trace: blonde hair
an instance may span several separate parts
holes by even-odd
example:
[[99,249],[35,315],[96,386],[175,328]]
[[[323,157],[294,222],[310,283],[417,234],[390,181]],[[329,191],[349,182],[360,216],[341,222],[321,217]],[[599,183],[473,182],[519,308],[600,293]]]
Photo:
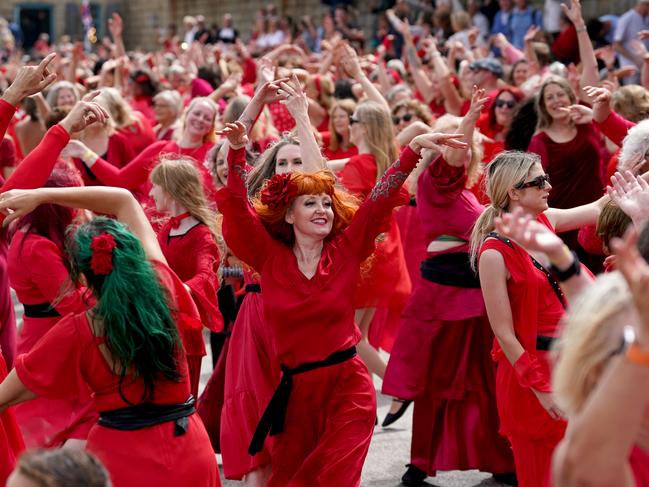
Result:
[[341,139],[340,135],[336,132],[333,121],[334,113],[338,108],[344,111],[351,117],[356,109],[356,102],[352,99],[341,99],[334,102],[329,111],[329,130],[330,136],[329,149],[332,151],[336,151],[340,147]]
[[433,120],[434,120],[433,115],[429,107],[423,103],[418,100],[414,99],[404,99],[396,103],[392,108],[392,115],[395,116],[398,111],[405,108],[408,111],[412,111],[418,118],[422,120],[425,124],[430,125]]
[[140,122],[134,114],[131,107],[116,88],[109,87],[105,87],[100,90],[100,94],[93,100],[98,103],[109,112],[110,118],[114,121],[115,125],[118,129],[130,126],[135,123],[140,124]]
[[553,371],[553,388],[560,406],[570,415],[579,411],[596,384],[603,367],[613,355],[620,350],[624,339],[625,311],[632,311],[632,298],[625,281],[618,271],[598,276],[597,280],[578,296],[571,305],[563,321],[564,328],[560,340],[555,344],[555,349],[558,353],[558,359]]
[[484,240],[490,232],[494,230],[494,218],[498,216],[503,212],[509,210],[510,200],[509,191],[518,184],[524,181],[535,164],[540,164],[540,159],[538,155],[526,152],[512,151],[504,151],[497,155],[487,167],[486,188],[486,193],[491,203],[485,209],[475,223],[472,231],[470,244],[471,264],[473,269],[477,270],[477,256]]
[[331,79],[327,76],[317,74],[315,75],[309,75],[306,80],[306,85],[316,90],[318,94],[315,100],[321,106],[328,111],[331,107],[333,102],[334,85]]
[[463,11],[458,11],[451,14],[451,23],[453,30],[457,32],[466,30],[471,27],[471,17],[467,12]]
[[613,110],[617,112],[630,121],[637,123],[649,118],[649,91],[642,86],[638,85],[627,85],[621,87],[613,92],[611,102]]
[[211,142],[215,142],[216,140],[215,128],[217,115],[218,115],[218,107],[214,101],[207,97],[194,97],[185,110],[182,116],[181,125],[181,133],[185,130],[186,125],[186,121],[188,114],[192,111],[194,107],[200,103],[204,103],[208,105],[214,112],[214,117],[212,121],[212,127],[210,131],[203,137],[203,143]]
[[190,215],[200,222],[208,226],[215,237],[217,238],[216,215],[209,207],[204,191],[201,175],[191,160],[180,158],[163,158],[151,173],[151,182],[159,186],[190,213]]
[[576,104],[576,96],[568,81],[564,78],[552,75],[547,78],[542,84],[535,101],[535,107],[538,117],[537,129],[541,129],[548,128],[553,121],[553,119],[547,110],[544,99],[544,93],[548,86],[553,85],[557,85],[568,95],[571,104]]
[[630,170],[634,167],[632,163],[637,155],[641,154],[644,160],[645,155],[649,150],[649,120],[643,120],[628,131],[623,141],[618,160],[618,171]]
[[374,156],[377,167],[377,181],[381,178],[391,163],[397,160],[397,152],[392,122],[390,113],[379,103],[372,101],[364,101],[357,106],[356,113],[356,117],[363,126],[365,130],[365,141],[369,147],[370,153]]

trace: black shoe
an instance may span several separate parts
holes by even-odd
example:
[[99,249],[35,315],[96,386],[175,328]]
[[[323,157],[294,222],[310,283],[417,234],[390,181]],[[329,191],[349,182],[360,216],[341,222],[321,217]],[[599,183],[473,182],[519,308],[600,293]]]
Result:
[[426,472],[411,464],[407,464],[408,469],[401,479],[402,483],[405,487],[418,487],[426,485],[425,480],[427,476]]
[[382,427],[386,427],[392,424],[402,417],[402,416],[412,402],[411,400],[404,400],[395,398],[394,400],[401,403],[400,407],[396,413],[388,413],[384,419],[382,423]]
[[507,472],[509,473],[492,474],[494,480],[500,483],[516,487],[518,486],[517,476],[515,472]]

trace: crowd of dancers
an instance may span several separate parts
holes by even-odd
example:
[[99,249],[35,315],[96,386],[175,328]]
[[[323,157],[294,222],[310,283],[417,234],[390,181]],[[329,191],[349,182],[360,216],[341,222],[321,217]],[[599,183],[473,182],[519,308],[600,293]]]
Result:
[[[649,394],[649,161],[649,86],[618,84],[630,71],[599,73],[597,61],[610,53],[594,50],[577,0],[561,7],[577,38],[580,65],[551,64],[536,26],[529,27],[522,50],[496,35],[493,53],[473,28],[447,42],[391,10],[385,15],[399,39],[400,58],[391,34],[371,52],[359,48],[353,37],[333,31],[312,54],[289,42],[251,55],[240,39],[182,46],[177,38],[155,53],[125,52],[121,17],[112,16],[106,59],[64,47],[27,66],[11,61],[3,72],[7,85],[0,100],[1,231],[0,252],[0,482],[10,486],[220,486],[222,476],[253,486],[358,486],[374,430],[395,423],[413,405],[412,443],[402,484],[417,487],[439,471],[479,469],[507,486],[649,485],[649,440],[645,423]],[[378,419],[373,374],[382,379],[382,392],[393,399],[388,416]],[[202,391],[200,376],[208,335],[214,370]],[[10,287],[25,311],[16,328]]]

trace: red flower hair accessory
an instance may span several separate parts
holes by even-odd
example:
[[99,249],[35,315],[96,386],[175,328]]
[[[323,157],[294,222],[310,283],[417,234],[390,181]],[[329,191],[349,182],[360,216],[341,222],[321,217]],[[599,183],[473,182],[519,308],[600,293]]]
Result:
[[92,251],[91,263],[91,269],[95,275],[109,275],[113,268],[112,258],[113,256],[113,249],[115,249],[117,245],[113,236],[107,233],[103,233],[93,237],[90,247]]
[[297,196],[298,189],[296,184],[292,181],[290,172],[283,174],[277,174],[269,179],[261,193],[261,202],[265,205],[272,209],[277,209],[286,206],[290,203],[291,199]]

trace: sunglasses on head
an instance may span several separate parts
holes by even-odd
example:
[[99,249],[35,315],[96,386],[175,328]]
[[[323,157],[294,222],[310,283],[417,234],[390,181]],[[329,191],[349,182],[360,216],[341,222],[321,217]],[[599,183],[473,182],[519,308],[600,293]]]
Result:
[[351,116],[350,115],[349,120],[350,125],[356,124],[357,123],[361,123],[360,120],[359,120],[353,116]]
[[536,187],[543,190],[546,186],[546,184],[550,184],[550,180],[549,175],[545,174],[535,178],[528,182],[522,182],[516,185],[514,189],[523,189],[532,187]]
[[506,107],[510,108],[510,109],[514,107],[516,103],[514,100],[496,100],[495,103],[495,107],[498,108]]
[[413,117],[414,115],[410,113],[407,113],[402,116],[403,117],[393,116],[393,121],[394,125],[398,125],[401,121],[402,120],[405,122],[409,122]]

